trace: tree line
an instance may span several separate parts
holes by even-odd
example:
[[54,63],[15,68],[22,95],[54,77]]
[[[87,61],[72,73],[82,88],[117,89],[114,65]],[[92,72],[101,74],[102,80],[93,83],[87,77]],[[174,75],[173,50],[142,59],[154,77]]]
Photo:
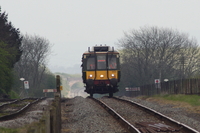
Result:
[[29,88],[29,96],[41,97],[43,94],[42,89],[55,88],[55,76],[50,72],[46,66],[48,57],[51,53],[51,48],[52,44],[46,38],[36,35],[31,35],[27,34],[23,35],[21,34],[19,29],[14,27],[12,23],[8,21],[8,15],[6,12],[2,12],[0,7],[0,96],[6,95],[10,95],[12,97],[19,97],[23,91],[23,81],[20,81],[20,77],[26,79],[24,80],[29,81],[30,90]]
[[118,45],[120,50],[121,56],[121,74],[122,72],[121,88],[130,87],[142,86],[154,83],[154,79],[159,79],[162,81],[165,79],[172,80],[199,77],[200,69],[200,48],[196,39],[195,38],[191,38],[188,34],[179,32],[178,30],[174,30],[169,28],[160,28],[155,26],[149,27],[148,25],[137,30],[133,30],[129,32],[124,33],[124,37],[118,41],[117,45]]
[[[118,41],[118,45],[121,56],[121,81],[120,86],[123,90],[126,87],[144,86],[145,85],[154,83],[154,79],[159,79],[162,81],[165,79],[172,80],[199,77],[200,69],[200,49],[198,43],[195,38],[191,38],[188,34],[179,32],[180,31],[168,28],[150,27],[146,26],[136,30],[132,30],[129,32],[124,33],[124,37]],[[48,39],[37,35],[21,34],[19,29],[14,27],[11,22],[8,21],[8,15],[6,12],[2,12],[0,7],[0,94],[7,94],[20,96],[22,89],[22,82],[18,79],[23,78],[29,81],[30,89],[30,96],[42,96],[42,89],[55,88],[55,76],[50,72],[46,66],[48,57],[51,53],[51,44]]]

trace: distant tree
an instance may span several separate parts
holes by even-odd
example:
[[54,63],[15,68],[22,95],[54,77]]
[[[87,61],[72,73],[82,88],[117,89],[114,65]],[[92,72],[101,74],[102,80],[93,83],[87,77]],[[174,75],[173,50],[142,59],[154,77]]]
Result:
[[171,79],[186,78],[186,77],[194,75],[195,72],[197,72],[196,68],[200,65],[199,61],[200,59],[200,50],[195,39],[190,39],[188,35],[184,33],[181,33],[176,30],[166,28],[150,27],[144,27],[137,30],[133,30],[129,33],[125,33],[125,37],[120,40],[118,44],[121,49],[122,65],[122,82],[126,83],[126,86],[139,86],[152,83],[154,82],[154,79],[160,79],[163,81],[164,78]]
[[47,70],[46,70],[44,75],[43,78],[44,82],[42,82],[42,86],[43,84],[42,88],[47,89],[55,89],[56,87],[56,79],[54,74]]
[[0,90],[1,94],[4,93],[8,93],[11,89],[12,81],[13,77],[12,73],[12,69],[15,63],[19,60],[22,53],[22,50],[20,50],[21,42],[22,38],[20,35],[19,29],[14,28],[14,26],[10,23],[12,22],[8,22],[8,16],[5,12],[1,13],[1,6],[0,9],[0,76]]
[[[32,91],[31,91],[33,96],[39,97],[43,97],[44,96],[43,89],[55,89],[56,87],[56,79],[54,74],[52,73],[47,69],[46,69],[41,80],[43,81],[41,83],[39,89],[32,89]],[[50,97],[54,97],[54,94],[52,93],[48,93],[47,96]]]
[[23,50],[23,55],[22,53],[21,59],[15,66],[15,70],[18,74],[18,78],[20,78],[22,77],[29,81],[30,88],[33,89],[41,89],[40,87],[46,68],[46,66],[48,59],[47,57],[50,55],[51,51],[51,46],[52,46],[48,40],[42,37],[38,36],[34,35],[36,36],[27,35],[27,34],[23,37],[21,49]]
[[83,88],[83,83],[81,82],[78,82],[74,83],[71,87],[71,89],[78,89]]

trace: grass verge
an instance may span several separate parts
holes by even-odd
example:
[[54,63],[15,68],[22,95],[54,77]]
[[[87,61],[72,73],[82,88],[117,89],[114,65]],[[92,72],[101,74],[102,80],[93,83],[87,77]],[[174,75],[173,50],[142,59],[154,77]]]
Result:
[[0,133],[19,133],[19,129],[15,129],[3,128],[1,126],[0,131]]
[[183,102],[187,103],[192,106],[200,106],[200,96],[196,95],[182,95],[178,94],[180,95],[157,95],[153,97],[158,98],[160,98],[166,100],[174,101],[179,102]]

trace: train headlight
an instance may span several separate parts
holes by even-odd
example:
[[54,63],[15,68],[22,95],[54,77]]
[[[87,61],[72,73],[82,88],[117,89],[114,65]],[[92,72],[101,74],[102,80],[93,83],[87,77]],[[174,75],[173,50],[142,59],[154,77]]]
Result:
[[110,75],[113,77],[116,75],[112,74]]
[[92,75],[90,73],[89,77],[92,78]]
[[103,76],[105,75],[100,75],[101,78],[105,77]]

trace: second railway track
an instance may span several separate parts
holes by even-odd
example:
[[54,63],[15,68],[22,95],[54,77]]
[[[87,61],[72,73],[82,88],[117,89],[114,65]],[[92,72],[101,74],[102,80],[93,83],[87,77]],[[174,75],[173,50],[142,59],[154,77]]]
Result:
[[43,98],[39,99],[41,98],[27,98],[25,99],[21,99],[12,101],[1,105],[0,108],[0,121],[2,121],[12,119],[17,116],[24,112],[27,109],[33,104],[37,102]]
[[135,103],[134,102],[116,98],[112,98],[104,97],[99,99],[100,100],[94,99],[94,100],[101,104],[109,112],[114,115],[117,120],[120,120],[129,132],[142,133],[167,132],[186,133],[197,133],[199,132],[189,127],[166,116],[146,107],[139,104]]

